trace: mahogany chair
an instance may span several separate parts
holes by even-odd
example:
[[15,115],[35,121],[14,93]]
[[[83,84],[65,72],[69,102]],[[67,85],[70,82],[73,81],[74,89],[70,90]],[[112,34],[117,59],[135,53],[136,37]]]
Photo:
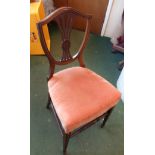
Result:
[[[116,105],[120,98],[120,93],[113,85],[103,78],[92,71],[86,68],[83,59],[82,54],[87,42],[89,37],[90,23],[91,15],[85,15],[77,11],[70,7],[63,7],[56,10],[49,15],[38,23],[37,24],[38,31],[42,47],[48,59],[50,67],[49,75],[48,80],[48,102],[47,107],[50,111],[54,113],[62,134],[63,138],[63,152],[66,152],[67,146],[70,138],[74,136],[90,126],[101,119],[103,119],[101,126],[102,127],[104,126],[114,106]],[[57,23],[61,33],[62,39],[62,56],[60,60],[56,60],[52,54],[47,47],[43,31],[43,25],[50,23],[51,21],[55,21]],[[81,45],[79,49],[73,57],[70,52],[70,35],[72,27],[72,19],[77,16],[78,16],[86,20],[86,27],[84,37]],[[54,71],[56,65],[66,65],[76,60],[78,60],[80,65],[79,67],[73,67],[65,69],[56,73]]]

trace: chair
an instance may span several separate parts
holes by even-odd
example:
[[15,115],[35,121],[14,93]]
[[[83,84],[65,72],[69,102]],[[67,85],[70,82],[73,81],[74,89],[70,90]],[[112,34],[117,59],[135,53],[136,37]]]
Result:
[[[61,133],[63,137],[63,152],[66,152],[67,146],[70,138],[74,136],[90,126],[104,117],[104,119],[100,127],[104,126],[114,106],[116,105],[120,98],[120,92],[111,84],[106,80],[92,71],[86,68],[83,59],[82,54],[88,40],[89,34],[89,30],[91,15],[85,15],[77,11],[70,7],[63,7],[58,9],[53,12],[48,16],[42,20],[37,23],[38,32],[39,34],[42,47],[48,59],[50,67],[48,80],[48,99],[47,108],[52,112],[53,112],[60,128]],[[52,21],[56,21],[61,32],[62,38],[62,56],[60,60],[55,60],[52,53],[51,54],[46,44],[45,39],[43,32],[43,25],[47,24]],[[70,50],[70,34],[72,26],[72,19],[77,16],[78,16],[86,20],[86,28],[83,40],[81,45],[77,53],[73,56],[71,55]],[[80,65],[79,67],[73,67],[65,69],[56,73],[54,71],[56,65],[66,65],[76,60],[78,60]]]

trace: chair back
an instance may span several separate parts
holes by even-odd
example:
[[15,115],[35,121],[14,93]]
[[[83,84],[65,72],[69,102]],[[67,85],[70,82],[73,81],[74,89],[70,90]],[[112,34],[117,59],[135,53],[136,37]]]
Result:
[[[79,63],[81,67],[85,67],[82,56],[83,52],[89,37],[90,30],[89,25],[90,27],[90,19],[93,17],[90,15],[86,15],[81,13],[70,7],[62,7],[54,11],[46,17],[37,23],[38,32],[41,44],[44,52],[48,59],[50,66],[50,70],[49,79],[53,76],[55,67],[55,65],[63,65],[68,64],[78,59]],[[53,55],[48,48],[46,43],[44,34],[43,30],[43,26],[46,24],[48,24],[52,21],[55,21],[57,24],[61,33],[61,37],[62,43],[61,41],[62,55],[60,59],[61,60],[56,60]],[[70,52],[70,46],[71,42],[70,41],[70,37],[72,26],[73,17],[74,18],[78,17],[76,16],[84,18],[86,21],[86,26],[84,36],[81,44],[79,49],[76,54],[72,56]]]

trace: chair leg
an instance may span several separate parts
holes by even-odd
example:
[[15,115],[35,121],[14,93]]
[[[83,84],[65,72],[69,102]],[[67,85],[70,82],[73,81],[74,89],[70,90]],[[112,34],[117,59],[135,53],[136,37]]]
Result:
[[50,109],[51,98],[50,97],[49,92],[48,94],[48,99],[46,108],[49,109]]
[[63,152],[65,153],[66,152],[69,141],[70,137],[70,134],[64,134],[63,137]]
[[101,127],[102,129],[105,125],[113,109],[112,107],[107,113],[106,116],[105,116],[103,121],[101,125]]

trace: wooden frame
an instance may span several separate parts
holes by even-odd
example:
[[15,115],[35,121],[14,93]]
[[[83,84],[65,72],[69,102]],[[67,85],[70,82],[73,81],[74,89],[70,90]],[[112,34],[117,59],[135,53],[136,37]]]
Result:
[[[82,55],[87,42],[89,37],[90,23],[91,16],[82,14],[79,12],[70,7],[63,7],[56,10],[38,23],[37,24],[38,31],[42,47],[48,59],[50,65],[50,69],[49,76],[47,79],[47,81],[52,78],[52,77],[54,73],[55,65],[64,65],[72,62],[78,59],[79,63],[81,67],[85,67],[85,66]],[[54,59],[54,58],[47,47],[45,39],[43,32],[43,25],[50,23],[52,21],[56,21],[58,25],[61,32],[62,38],[62,56],[60,60],[58,61]],[[65,132],[59,119],[56,112],[49,94],[48,95],[48,100],[47,107],[50,111],[54,113],[55,116],[59,126],[61,133],[63,137],[63,152],[67,152],[66,151],[68,145],[69,139],[79,133],[92,125],[96,122],[103,118],[104,118],[103,122],[101,125],[102,128],[104,126],[113,108],[112,108],[108,111],[102,115],[98,117],[92,121],[73,131],[69,133],[65,133]],[[70,35],[72,23],[72,18],[74,18],[74,16],[79,16],[85,19],[86,19],[86,28],[84,37],[81,45],[77,53],[73,56],[71,56],[70,51]]]
[[[56,10],[49,15],[45,18],[39,22],[37,24],[38,31],[42,47],[49,61],[50,67],[49,79],[53,76],[55,67],[55,65],[65,65],[74,61],[75,61],[77,58],[81,67],[85,67],[82,56],[83,52],[89,37],[89,31],[90,31],[89,27],[90,23],[91,15],[84,15],[70,7],[63,7]],[[43,25],[50,23],[52,21],[58,22],[57,23],[61,32],[62,38],[62,46],[63,54],[61,60],[57,61],[54,58],[50,52],[47,46],[43,32]],[[74,18],[74,16],[81,16],[81,17],[86,19],[86,28],[84,37],[81,45],[77,53],[72,57],[69,50],[70,50],[70,35],[72,23],[72,18]]]

